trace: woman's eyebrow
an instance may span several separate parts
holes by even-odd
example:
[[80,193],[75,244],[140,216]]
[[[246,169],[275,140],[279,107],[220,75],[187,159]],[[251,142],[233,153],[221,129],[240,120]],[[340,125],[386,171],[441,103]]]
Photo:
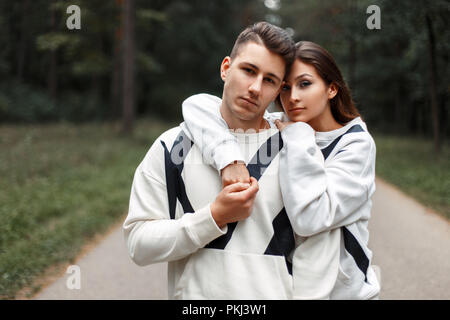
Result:
[[313,78],[311,77],[314,77],[310,74],[308,73],[304,73],[300,75],[295,78],[295,81],[299,79],[300,78],[301,78],[305,76]]

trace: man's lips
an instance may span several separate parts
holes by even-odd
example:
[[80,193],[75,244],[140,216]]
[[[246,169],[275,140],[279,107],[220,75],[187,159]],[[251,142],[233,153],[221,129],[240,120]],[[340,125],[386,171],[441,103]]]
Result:
[[253,100],[249,98],[243,97],[241,97],[241,99],[252,105],[256,106],[257,108],[258,104],[258,103]]

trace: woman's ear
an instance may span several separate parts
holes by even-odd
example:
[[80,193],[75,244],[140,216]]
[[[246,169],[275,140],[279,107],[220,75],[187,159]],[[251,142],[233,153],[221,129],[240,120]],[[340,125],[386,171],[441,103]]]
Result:
[[337,94],[339,89],[338,90],[338,86],[334,83],[331,83],[328,88],[328,99],[330,99],[330,100],[334,98]]
[[227,74],[231,64],[231,58],[228,56],[224,58],[221,65],[221,77],[224,82],[226,79]]

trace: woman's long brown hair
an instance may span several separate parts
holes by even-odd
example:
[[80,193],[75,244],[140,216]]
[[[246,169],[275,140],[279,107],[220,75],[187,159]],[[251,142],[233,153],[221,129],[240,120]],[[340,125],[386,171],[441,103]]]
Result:
[[[324,48],[317,44],[309,41],[301,41],[296,43],[295,48],[295,58],[298,59],[304,63],[314,66],[317,72],[327,85],[334,83],[338,88],[338,92],[334,98],[330,100],[331,113],[337,122],[343,125],[355,118],[361,116],[355,105],[348,87],[345,82],[341,73],[333,57]],[[279,95],[277,99],[277,104],[281,107]]]

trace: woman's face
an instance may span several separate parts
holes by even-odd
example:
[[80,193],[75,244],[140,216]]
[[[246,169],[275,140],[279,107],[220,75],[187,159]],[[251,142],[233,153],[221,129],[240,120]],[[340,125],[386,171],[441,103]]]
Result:
[[317,130],[313,124],[327,122],[333,120],[330,108],[330,104],[329,100],[333,98],[337,92],[335,84],[327,85],[317,72],[314,66],[304,63],[300,60],[296,59],[292,66],[291,70],[284,83],[280,95],[282,105],[285,112],[291,121],[297,122],[300,121],[308,123]]

